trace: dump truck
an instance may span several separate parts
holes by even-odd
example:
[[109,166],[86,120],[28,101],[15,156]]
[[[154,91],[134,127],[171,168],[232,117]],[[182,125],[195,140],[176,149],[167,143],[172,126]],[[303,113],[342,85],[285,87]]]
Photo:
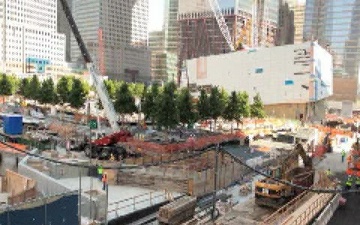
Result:
[[260,206],[264,206],[274,208],[279,208],[299,194],[304,190],[301,188],[297,188],[291,185],[288,185],[283,182],[278,181],[281,180],[305,187],[309,187],[313,185],[314,179],[314,172],[311,158],[306,153],[302,144],[298,143],[294,146],[294,149],[284,157],[274,166],[269,166],[266,172],[269,177],[255,181],[255,203]]

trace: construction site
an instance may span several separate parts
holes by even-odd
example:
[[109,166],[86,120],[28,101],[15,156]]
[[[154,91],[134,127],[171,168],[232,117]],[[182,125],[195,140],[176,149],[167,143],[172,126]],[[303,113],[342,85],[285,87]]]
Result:
[[[254,118],[240,118],[235,129],[233,121],[204,119],[191,129],[180,125],[172,129],[156,130],[155,125],[146,121],[119,121],[113,102],[79,32],[67,1],[59,0],[94,83],[95,91],[103,107],[104,117],[67,109],[62,106],[31,104],[20,105],[10,101],[1,103],[1,116],[0,146],[2,162],[13,164],[13,170],[6,170],[0,181],[1,191],[0,224],[22,224],[23,220],[29,225],[66,223],[83,225],[106,224],[164,224],[175,225],[216,224],[220,225],[251,224],[327,224],[338,208],[345,207],[348,200],[342,195],[354,187],[349,180],[343,188],[344,175],[359,177],[359,146],[357,117],[347,118],[329,114],[322,121],[314,123],[303,118],[294,120],[267,117],[262,119]],[[234,51],[240,46],[266,46],[273,43],[276,26],[273,22],[265,0],[255,0],[248,11],[221,10],[216,0],[204,4],[209,10],[204,12],[184,12],[179,15],[182,49],[180,61],[188,58]]]

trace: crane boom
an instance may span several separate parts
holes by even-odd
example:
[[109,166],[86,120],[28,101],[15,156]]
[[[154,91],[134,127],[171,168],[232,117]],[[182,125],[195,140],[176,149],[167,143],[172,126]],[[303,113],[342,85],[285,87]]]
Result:
[[231,50],[231,51],[235,51],[235,48],[233,43],[231,40],[231,36],[228,27],[226,23],[223,15],[220,8],[217,0],[209,0],[209,3],[212,10],[215,16],[217,22],[219,26],[220,30],[228,45]]
[[81,36],[70,9],[68,4],[66,0],[60,0],[62,7],[72,31],[73,34],[77,42],[80,49],[82,55],[86,63],[88,68],[95,87],[101,101],[106,114],[108,120],[113,131],[117,131],[120,130],[119,126],[117,122],[117,115],[115,111],[114,106],[112,102],[109,97],[109,95],[101,77],[98,75],[97,70],[88,51],[84,42]]

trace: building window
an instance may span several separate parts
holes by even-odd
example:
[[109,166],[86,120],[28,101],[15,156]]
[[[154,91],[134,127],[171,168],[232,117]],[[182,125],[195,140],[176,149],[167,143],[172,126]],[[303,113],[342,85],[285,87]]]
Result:
[[255,73],[263,73],[263,68],[256,68],[255,71]]

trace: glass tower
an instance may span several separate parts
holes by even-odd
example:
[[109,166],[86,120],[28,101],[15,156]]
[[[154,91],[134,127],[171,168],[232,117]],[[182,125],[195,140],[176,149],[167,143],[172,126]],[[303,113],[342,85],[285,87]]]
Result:
[[306,7],[304,30],[304,37],[305,41],[312,40],[318,40],[319,44],[328,49],[332,54],[334,58],[334,76],[349,77],[358,77],[359,70],[360,50],[360,27],[357,25],[360,20],[360,0],[307,0]]

